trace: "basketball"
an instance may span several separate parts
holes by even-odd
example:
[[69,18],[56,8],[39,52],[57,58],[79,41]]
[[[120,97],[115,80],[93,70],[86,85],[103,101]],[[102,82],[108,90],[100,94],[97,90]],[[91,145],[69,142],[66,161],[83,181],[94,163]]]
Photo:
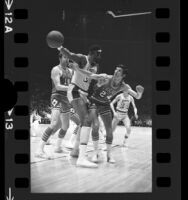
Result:
[[64,41],[64,37],[62,33],[58,31],[52,31],[50,32],[49,32],[46,38],[47,43],[50,48],[59,48],[61,45],[62,47],[62,45]]

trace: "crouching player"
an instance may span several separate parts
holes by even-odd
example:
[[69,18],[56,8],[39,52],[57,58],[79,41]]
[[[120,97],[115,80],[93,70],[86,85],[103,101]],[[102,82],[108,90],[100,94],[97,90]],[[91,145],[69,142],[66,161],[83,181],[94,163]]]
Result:
[[[124,92],[118,95],[111,103],[111,108],[113,112],[114,115],[112,123],[112,131],[114,132],[119,122],[122,121],[126,129],[126,133],[124,137],[123,146],[125,146],[127,139],[130,135],[131,131],[131,123],[128,115],[128,111],[130,104],[131,103],[132,103],[134,111],[134,114],[136,119],[138,118],[136,104],[135,106],[134,98],[130,95],[129,95],[128,91],[124,91]],[[117,103],[117,106],[115,111],[114,104]]]

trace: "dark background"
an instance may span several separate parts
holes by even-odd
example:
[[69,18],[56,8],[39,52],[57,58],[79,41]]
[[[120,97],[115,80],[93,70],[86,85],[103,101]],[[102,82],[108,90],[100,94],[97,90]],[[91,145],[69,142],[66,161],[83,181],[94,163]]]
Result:
[[[93,7],[99,10],[105,10],[108,8],[116,10],[122,8],[125,12],[152,10],[151,24],[152,46],[152,82],[149,86],[155,86],[156,80],[170,80],[171,84],[171,90],[164,92],[156,91],[154,87],[152,88],[152,117],[153,121],[152,128],[152,155],[153,189],[152,193],[107,194],[30,194],[30,184],[24,188],[15,188],[15,178],[27,178],[28,182],[30,178],[30,164],[15,164],[14,157],[16,153],[30,154],[30,148],[29,131],[28,137],[25,141],[21,140],[16,140],[14,135],[14,130],[29,130],[29,116],[17,116],[13,115],[14,121],[14,128],[11,132],[6,132],[8,138],[5,144],[5,180],[5,195],[8,195],[8,188],[12,187],[12,195],[17,199],[39,200],[44,199],[48,200],[55,199],[107,199],[127,199],[132,200],[139,199],[143,200],[168,199],[181,199],[181,150],[180,152],[181,142],[180,126],[181,122],[180,97],[180,66],[180,1],[164,0],[144,0],[140,1],[136,0],[129,1],[129,3],[125,0],[98,0],[92,1],[86,0],[83,4],[83,0],[68,0],[69,4],[64,4],[65,0],[41,0],[37,1],[25,0],[14,1],[13,9],[19,9],[24,8],[29,10],[29,18],[26,20],[14,20],[13,26],[15,30],[8,35],[4,35],[4,63],[5,77],[14,83],[16,81],[30,81],[28,85],[34,85],[34,77],[28,76],[32,68],[46,68],[49,73],[52,66],[57,62],[55,52],[47,47],[43,36],[50,30],[55,29],[55,23],[63,29],[62,25],[59,24],[60,18],[53,16],[61,16],[59,9],[56,13],[56,8],[81,8],[86,7],[90,10],[93,10]],[[28,68],[21,69],[14,67],[14,57],[28,56],[30,64]],[[155,34],[160,31],[165,32],[170,32],[171,36],[170,42],[165,44],[155,43]],[[165,116],[156,114],[156,104],[170,104],[172,109],[171,115]],[[29,44],[14,44],[14,33],[24,33],[29,33]],[[171,62],[169,67],[156,67],[155,60],[157,56],[170,56]],[[167,19],[157,19],[155,16],[155,8],[170,8],[170,17]],[[172,158],[170,163],[158,163],[156,157],[158,152],[170,152]],[[18,92],[17,105],[28,105],[30,90],[27,92]],[[170,187],[162,187],[157,184],[157,177],[167,177],[171,178],[171,183]],[[157,138],[157,130],[160,128],[170,129],[170,137],[167,139]],[[38,84],[46,88],[49,96],[49,88],[45,86],[45,77],[50,75],[43,72]],[[142,100],[137,101],[137,103],[144,101],[148,90],[146,90]],[[46,62],[50,58],[46,56],[47,55],[55,61]],[[48,23],[51,19],[54,23]],[[151,97],[151,91],[148,96]],[[129,35],[133,36],[133,32]],[[65,43],[67,46],[67,39]],[[151,101],[149,98],[149,104]],[[135,75],[140,76],[140,74]]]
[[[151,33],[151,15],[144,15],[119,18],[114,19],[111,15],[107,14],[108,8],[103,8],[102,6],[93,8],[92,6],[86,9],[74,3],[71,9],[63,4],[63,1],[55,4],[52,1],[47,4],[43,1],[44,4],[37,5],[31,3],[31,7],[35,6],[35,9],[30,8],[30,26],[33,27],[29,40],[31,47],[29,50],[30,58],[30,87],[32,103],[32,108],[40,107],[40,109],[46,109],[46,105],[50,105],[50,97],[51,85],[50,72],[53,66],[58,65],[58,51],[55,49],[50,49],[46,43],[46,36],[50,30],[59,30],[65,36],[64,46],[73,52],[87,54],[89,46],[93,44],[97,44],[101,45],[103,50],[102,55],[102,60],[100,66],[100,72],[104,72],[109,74],[113,74],[114,66],[121,63],[127,65],[129,69],[129,74],[126,82],[134,89],[137,84],[142,84],[145,88],[145,92],[142,100],[136,101],[139,115],[145,115],[151,119]],[[142,4],[135,4],[135,1],[126,0],[124,1],[119,1],[118,7],[118,9],[109,9],[118,14],[128,14],[130,13],[152,11],[145,8],[142,9]],[[119,6],[121,2],[125,6],[123,7]]]

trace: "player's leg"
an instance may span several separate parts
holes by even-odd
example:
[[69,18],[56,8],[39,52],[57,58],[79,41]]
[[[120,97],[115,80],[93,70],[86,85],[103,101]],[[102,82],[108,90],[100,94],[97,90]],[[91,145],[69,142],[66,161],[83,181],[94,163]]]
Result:
[[38,150],[37,149],[36,156],[39,157],[46,157],[46,155],[44,151],[44,148],[47,142],[51,135],[59,129],[61,123],[60,120],[60,109],[58,108],[53,108],[52,110],[51,117],[52,115],[51,120],[51,122],[47,129],[46,129],[42,135]]
[[61,126],[61,127],[58,133],[57,144],[56,142],[55,152],[58,153],[62,153],[63,151],[61,147],[61,146],[63,139],[64,138],[69,127],[69,123],[70,115],[69,111],[65,112],[63,112],[60,114]]
[[112,114],[110,108],[110,106],[107,106],[102,109],[104,109],[101,113],[100,111],[100,115],[103,121],[106,131],[106,139],[107,155],[107,162],[114,163],[115,163],[115,161],[112,157],[112,144],[113,140],[112,125]]
[[119,118],[117,117],[113,117],[112,124],[112,132],[114,133],[115,130],[119,122]]
[[96,107],[92,107],[90,110],[90,118],[92,122],[92,138],[94,150],[92,160],[92,162],[98,162],[99,154],[99,124],[98,115]]
[[76,126],[71,134],[71,135],[67,143],[66,142],[66,147],[72,149],[73,149],[74,145],[77,135],[77,134],[80,129],[80,120],[78,114],[74,111],[75,112],[71,111],[70,116],[70,120],[76,124]]
[[85,155],[86,153],[87,143],[88,143],[91,130],[91,122],[89,118],[87,105],[86,104],[82,98],[80,98],[72,101],[71,103],[76,112],[79,116],[81,125],[80,138],[79,152],[79,156],[77,162],[77,166],[88,167],[97,167],[97,165],[87,160]]
[[75,140],[73,148],[70,154],[70,156],[78,158],[79,154],[79,150],[80,140],[80,135],[81,127],[80,125],[76,135],[76,140]]
[[127,114],[126,117],[122,120],[124,125],[126,129],[126,133],[124,137],[123,146],[127,146],[127,140],[129,137],[131,133],[131,123],[129,118]]

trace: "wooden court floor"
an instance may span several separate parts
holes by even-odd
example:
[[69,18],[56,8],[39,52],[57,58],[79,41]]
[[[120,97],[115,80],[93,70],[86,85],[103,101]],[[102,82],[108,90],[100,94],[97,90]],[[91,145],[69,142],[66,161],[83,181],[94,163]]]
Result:
[[[76,159],[70,157],[68,153],[56,156],[54,160],[34,160],[34,151],[36,150],[40,136],[31,139],[31,193],[90,193],[123,192],[152,192],[152,128],[132,127],[132,133],[129,139],[127,148],[119,146],[121,145],[125,130],[121,125],[116,130],[114,136],[114,140],[113,155],[116,161],[116,164],[110,164],[106,162],[106,152],[101,150],[101,155],[99,165],[97,169],[75,167]],[[53,152],[53,145],[49,145],[47,151]],[[90,159],[92,155],[92,151],[88,151],[88,159]],[[65,139],[69,139],[70,133],[68,133]],[[55,135],[51,142],[55,141]],[[40,129],[43,130],[45,126]],[[101,147],[105,145],[102,143]]]

